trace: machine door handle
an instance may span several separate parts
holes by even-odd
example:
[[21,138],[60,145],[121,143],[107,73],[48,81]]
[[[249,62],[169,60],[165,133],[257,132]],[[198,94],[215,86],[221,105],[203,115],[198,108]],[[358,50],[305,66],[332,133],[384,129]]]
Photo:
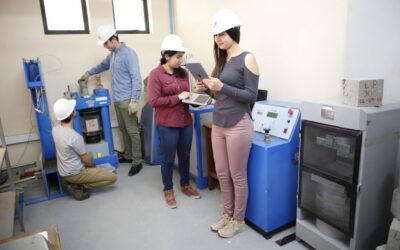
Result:
[[298,164],[300,155],[299,154],[299,148],[297,148],[293,155],[293,160],[296,165]]

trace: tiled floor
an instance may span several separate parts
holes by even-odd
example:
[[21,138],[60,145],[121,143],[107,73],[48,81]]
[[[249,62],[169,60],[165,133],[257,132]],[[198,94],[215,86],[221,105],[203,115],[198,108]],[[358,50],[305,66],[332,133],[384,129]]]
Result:
[[88,200],[77,202],[69,196],[27,206],[25,210],[25,225],[28,230],[53,224],[57,224],[60,235],[63,250],[76,250],[83,249],[87,250],[150,249],[183,250],[192,249],[249,249],[253,250],[260,249],[307,249],[305,246],[295,241],[281,247],[277,245],[275,241],[294,232],[294,227],[275,235],[272,239],[267,240],[248,226],[245,231],[230,239],[219,238],[216,233],[210,231],[209,226],[218,218],[222,211],[220,192],[218,188],[211,191],[207,189],[201,190],[202,198],[197,200],[184,196],[179,189],[179,176],[176,170],[174,178],[176,199],[178,204],[176,209],[168,209],[164,204],[161,179],[159,166],[145,166],[138,175],[131,177],[126,176],[129,169],[129,164],[121,164],[118,173],[118,181],[114,186],[93,192]]

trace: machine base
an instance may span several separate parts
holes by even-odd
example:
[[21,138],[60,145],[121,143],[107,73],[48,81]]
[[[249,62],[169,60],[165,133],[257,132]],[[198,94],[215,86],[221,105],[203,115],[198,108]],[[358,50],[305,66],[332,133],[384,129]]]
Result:
[[295,226],[295,221],[289,223],[271,231],[267,232],[260,228],[255,224],[249,220],[247,219],[245,219],[246,224],[254,230],[260,234],[266,239],[268,240],[272,238],[272,236],[276,234],[292,227]]

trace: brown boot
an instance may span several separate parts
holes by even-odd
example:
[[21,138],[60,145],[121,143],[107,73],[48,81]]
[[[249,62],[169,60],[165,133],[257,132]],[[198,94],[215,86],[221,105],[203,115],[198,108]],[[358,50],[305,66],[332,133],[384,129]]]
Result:
[[84,188],[83,186],[79,186],[79,188],[75,189],[72,193],[73,198],[76,200],[81,201],[89,198],[90,197],[90,193],[89,193],[88,189]]
[[185,185],[187,186],[181,186],[181,189],[182,193],[183,193],[188,196],[195,199],[200,199],[201,197],[200,193],[189,185]]
[[177,207],[176,201],[175,199],[173,190],[171,189],[172,190],[168,190],[164,191],[164,193],[166,204],[168,208],[173,209]]

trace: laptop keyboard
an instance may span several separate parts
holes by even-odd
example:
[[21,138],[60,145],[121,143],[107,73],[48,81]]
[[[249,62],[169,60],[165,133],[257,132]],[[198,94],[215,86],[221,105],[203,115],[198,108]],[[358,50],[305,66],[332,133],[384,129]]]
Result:
[[199,95],[194,101],[194,102],[201,103],[205,103],[209,100],[209,96],[205,95]]

